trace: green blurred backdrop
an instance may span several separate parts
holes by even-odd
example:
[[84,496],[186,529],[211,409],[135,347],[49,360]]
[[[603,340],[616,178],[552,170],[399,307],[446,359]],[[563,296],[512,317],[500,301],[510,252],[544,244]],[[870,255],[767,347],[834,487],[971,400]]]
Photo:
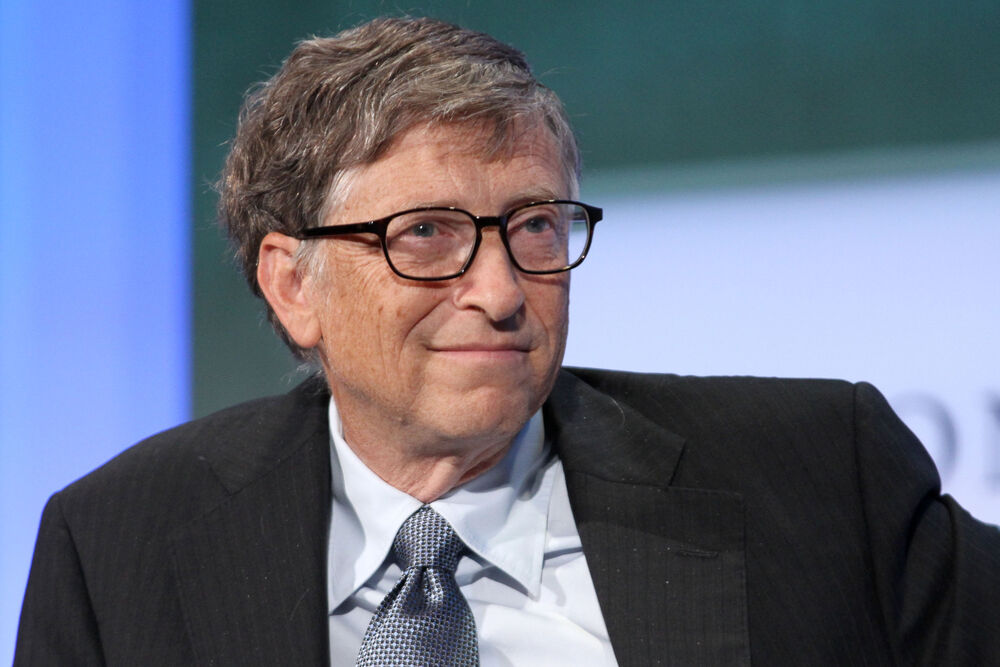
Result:
[[273,73],[296,41],[313,35],[328,35],[377,15],[430,15],[489,33],[524,50],[539,77],[563,98],[581,140],[585,164],[584,193],[677,187],[803,177],[806,165],[826,165],[827,176],[981,163],[1000,164],[1000,3],[992,0],[720,0],[645,2],[439,1],[408,5],[387,2],[339,1],[195,0],[193,176],[194,250],[193,412],[195,416],[259,395],[283,391],[296,382],[295,362],[274,336],[234,266],[214,220],[215,199],[211,185],[220,170],[245,90]]

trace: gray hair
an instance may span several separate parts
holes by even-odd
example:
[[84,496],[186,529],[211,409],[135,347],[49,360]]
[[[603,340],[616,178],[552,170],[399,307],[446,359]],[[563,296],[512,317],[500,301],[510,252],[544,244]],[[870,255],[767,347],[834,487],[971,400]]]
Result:
[[[510,155],[523,128],[547,126],[560,150],[568,182],[574,190],[581,165],[577,145],[564,108],[555,94],[536,80],[521,52],[485,34],[427,18],[381,18],[342,32],[331,38],[314,38],[299,43],[276,74],[249,94],[241,111],[238,129],[218,185],[220,193],[219,218],[235,247],[236,257],[254,294],[262,296],[256,273],[260,242],[270,231],[296,236],[307,227],[317,226],[337,203],[333,192],[347,170],[377,161],[398,137],[420,123],[466,123],[485,129],[483,151],[488,159]],[[268,305],[268,318],[294,353],[302,359],[308,355],[289,338]]]

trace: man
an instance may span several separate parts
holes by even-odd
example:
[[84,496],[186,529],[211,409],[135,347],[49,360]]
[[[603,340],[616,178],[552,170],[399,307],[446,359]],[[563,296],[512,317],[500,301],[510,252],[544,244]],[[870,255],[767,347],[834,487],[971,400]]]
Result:
[[993,664],[1000,660],[1000,634],[994,631],[1000,588],[1000,535],[941,495],[933,463],[872,387],[835,382],[654,376],[560,368],[567,331],[569,271],[583,260],[601,210],[576,201],[579,155],[559,100],[534,80],[520,53],[486,36],[430,20],[387,19],[298,46],[279,73],[248,99],[223,177],[221,213],[249,281],[294,352],[323,371],[286,396],[251,402],[154,436],[52,497],[42,521],[18,638],[16,664],[699,664]]

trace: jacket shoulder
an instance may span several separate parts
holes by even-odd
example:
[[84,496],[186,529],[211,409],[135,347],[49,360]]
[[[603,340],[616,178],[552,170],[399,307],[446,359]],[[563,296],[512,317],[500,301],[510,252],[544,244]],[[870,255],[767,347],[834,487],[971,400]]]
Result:
[[[937,483],[936,470],[925,450],[876,389],[867,383],[854,384],[838,380],[743,377],[699,377],[569,368],[561,375],[557,385],[563,414],[579,422],[589,414],[603,414],[606,420],[627,413],[683,442],[683,463],[674,479],[674,483],[713,484],[739,491],[746,490],[754,476],[746,474],[753,469],[758,479],[777,475],[776,485],[789,478],[788,471],[805,472],[819,485],[856,484],[862,466],[881,469],[887,462],[872,459],[878,455],[901,458],[928,487]],[[662,449],[668,438],[649,439],[645,447]],[[625,423],[636,424],[636,418],[631,416]]]
[[797,424],[818,418],[824,421],[833,419],[845,427],[854,419],[855,403],[859,394],[884,403],[878,391],[864,382],[857,385],[841,380],[781,378],[746,376],[689,376],[567,367],[564,372],[596,391],[628,405],[651,421],[683,432],[710,424],[714,428],[759,428],[767,423],[776,424],[787,421]]
[[326,411],[328,395],[322,382],[312,378],[287,394],[252,400],[177,426],[140,441],[56,494],[67,512],[90,516],[100,507],[142,507],[156,513],[169,506],[172,514],[190,514],[206,503],[233,493],[270,468],[276,465],[327,426]]

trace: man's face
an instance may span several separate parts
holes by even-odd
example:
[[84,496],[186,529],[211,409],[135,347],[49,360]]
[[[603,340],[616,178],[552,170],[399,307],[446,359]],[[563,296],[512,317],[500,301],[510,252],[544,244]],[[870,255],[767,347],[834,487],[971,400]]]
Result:
[[[324,270],[308,290],[319,320],[324,368],[342,417],[348,442],[357,436],[405,439],[414,450],[435,454],[511,438],[542,404],[552,387],[564,351],[568,319],[569,273],[530,277],[513,268],[495,228],[487,228],[472,266],[461,278],[437,282],[418,282],[398,277],[390,269],[374,234],[320,241]],[[511,156],[489,161],[481,159],[479,131],[462,126],[419,127],[404,134],[381,159],[350,174],[342,202],[323,224],[343,224],[370,220],[418,206],[456,206],[477,215],[497,215],[528,201],[567,197],[571,194],[558,149],[546,131],[524,132]]]

